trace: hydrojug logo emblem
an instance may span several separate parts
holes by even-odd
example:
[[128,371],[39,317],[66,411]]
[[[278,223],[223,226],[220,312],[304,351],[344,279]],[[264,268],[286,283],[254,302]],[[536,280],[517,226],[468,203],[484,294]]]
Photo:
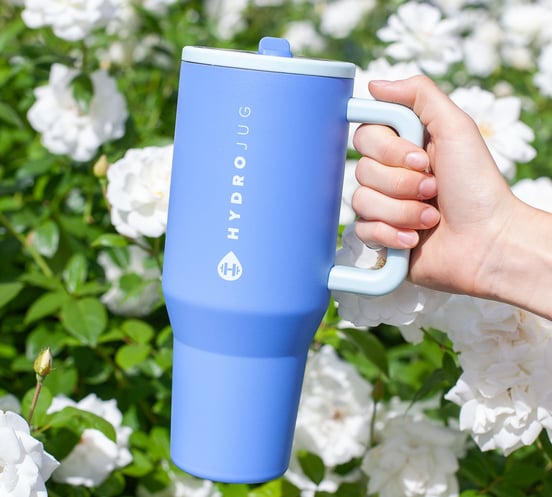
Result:
[[240,278],[243,271],[242,266],[239,260],[236,256],[233,251],[229,251],[219,262],[217,267],[219,276],[223,279],[227,281],[234,281]]

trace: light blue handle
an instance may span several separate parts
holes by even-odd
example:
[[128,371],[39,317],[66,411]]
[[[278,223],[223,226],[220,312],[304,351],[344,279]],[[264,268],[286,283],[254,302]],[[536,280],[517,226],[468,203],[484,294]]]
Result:
[[[333,267],[330,271],[328,282],[328,288],[333,291],[340,291],[372,296],[384,295],[393,291],[401,284],[408,274],[410,250],[404,250],[388,249],[386,264],[379,269],[368,269],[338,265]],[[383,124],[391,127],[402,137],[419,146],[423,145],[424,128],[414,111],[402,105],[374,100],[351,98],[348,103],[347,112],[347,121],[370,124]]]

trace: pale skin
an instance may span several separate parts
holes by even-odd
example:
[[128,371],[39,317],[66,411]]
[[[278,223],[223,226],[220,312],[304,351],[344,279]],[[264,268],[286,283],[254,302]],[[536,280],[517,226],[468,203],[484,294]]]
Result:
[[427,77],[418,76],[397,82],[374,81],[369,84],[370,93],[378,100],[400,103],[413,109],[427,129],[426,143],[423,149],[399,137],[389,128],[376,125],[362,125],[354,136],[354,146],[363,156],[357,165],[356,174],[360,185],[353,197],[353,207],[360,218],[356,226],[357,235],[367,244],[380,244],[388,247],[412,249],[409,279],[416,284],[452,293],[464,294],[509,303],[552,320],[552,214],[531,207],[516,198],[495,164],[476,125],[471,118],[460,109]]

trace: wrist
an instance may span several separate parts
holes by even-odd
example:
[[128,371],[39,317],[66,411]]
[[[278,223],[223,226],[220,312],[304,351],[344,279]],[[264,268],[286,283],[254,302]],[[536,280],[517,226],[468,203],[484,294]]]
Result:
[[508,303],[535,313],[552,320],[552,214],[534,208],[516,199],[515,205],[510,211],[507,220],[492,246],[492,250],[486,259],[485,267],[479,280],[483,283],[478,291],[481,297]]

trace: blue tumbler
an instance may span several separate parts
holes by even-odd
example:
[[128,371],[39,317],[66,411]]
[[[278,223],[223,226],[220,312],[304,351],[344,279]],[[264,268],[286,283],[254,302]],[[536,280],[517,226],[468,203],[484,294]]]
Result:
[[350,63],[293,57],[286,39],[262,38],[258,53],[186,46],[182,55],[162,285],[174,337],[171,431],[171,456],[176,465],[195,476],[217,481],[253,483],[267,481],[283,474],[288,467],[308,348],[329,303],[331,289],[377,296],[393,291],[407,275],[409,252],[389,250],[386,265],[378,271],[334,265],[349,122],[378,123],[391,126],[402,136],[420,145],[424,131],[414,112],[400,105],[352,98],[355,66]]

